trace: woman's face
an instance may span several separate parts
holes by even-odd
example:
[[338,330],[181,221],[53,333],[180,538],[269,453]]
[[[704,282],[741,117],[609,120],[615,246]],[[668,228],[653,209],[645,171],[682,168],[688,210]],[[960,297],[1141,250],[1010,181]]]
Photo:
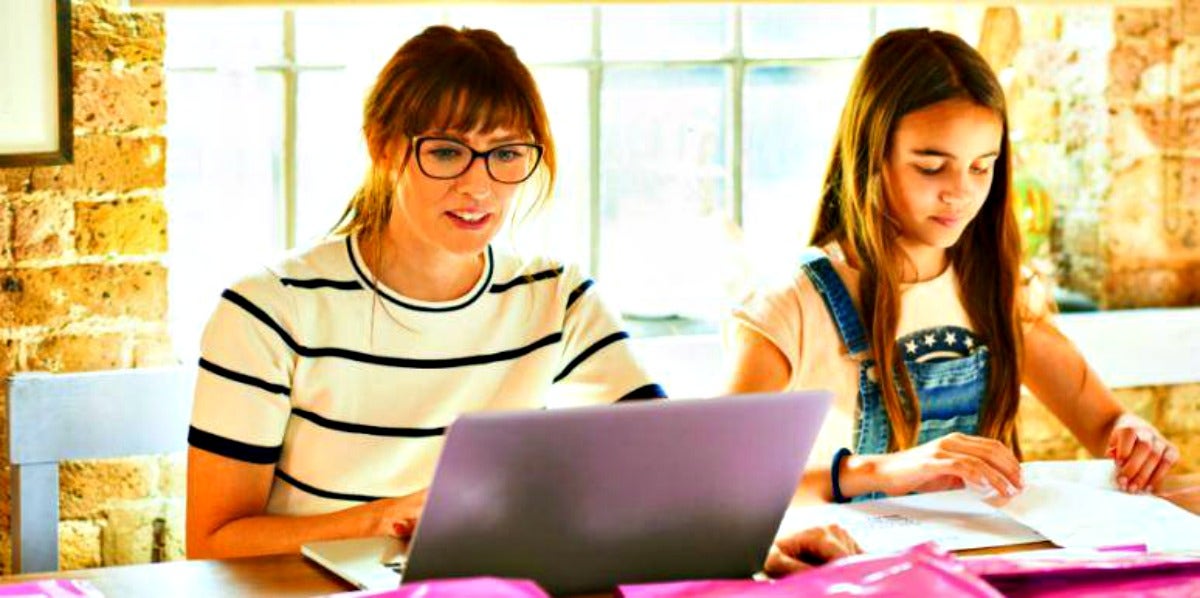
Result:
[[947,249],[958,241],[967,225],[977,216],[992,187],[995,162],[999,156],[1003,131],[1002,120],[993,110],[965,99],[949,99],[912,112],[901,117],[892,137],[890,150],[884,161],[884,187],[891,216],[900,224],[900,244],[907,247]]
[[[396,201],[392,227],[399,226],[407,240],[415,241],[419,248],[432,253],[449,253],[467,257],[479,255],[497,234],[508,214],[515,193],[520,184],[499,182],[490,176],[483,156],[472,157],[470,150],[482,153],[508,144],[532,142],[528,133],[499,129],[468,132],[432,130],[423,132],[413,140],[413,153],[398,174]],[[516,160],[535,160],[535,155],[521,155],[521,147],[500,149],[491,156],[493,172],[505,178],[498,165]],[[467,160],[471,162],[465,171],[450,178],[440,178],[457,170],[451,164]]]

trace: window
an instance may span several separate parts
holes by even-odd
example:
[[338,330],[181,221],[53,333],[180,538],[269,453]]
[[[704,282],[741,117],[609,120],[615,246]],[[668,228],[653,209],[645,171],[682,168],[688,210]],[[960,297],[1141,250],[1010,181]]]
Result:
[[173,318],[178,347],[187,356],[223,285],[287,247],[302,245],[330,231],[365,172],[366,159],[360,131],[362,101],[378,70],[402,42],[431,23],[494,29],[515,48],[539,81],[560,150],[560,180],[550,212],[512,235],[519,250],[550,253],[581,265],[599,279],[608,300],[628,316],[632,328],[655,333],[709,330],[757,272],[786,268],[808,234],[838,115],[859,57],[877,34],[899,26],[975,23],[982,9],[846,6],[664,5],[342,8],[337,9],[180,11],[167,16],[168,190],[171,212]]

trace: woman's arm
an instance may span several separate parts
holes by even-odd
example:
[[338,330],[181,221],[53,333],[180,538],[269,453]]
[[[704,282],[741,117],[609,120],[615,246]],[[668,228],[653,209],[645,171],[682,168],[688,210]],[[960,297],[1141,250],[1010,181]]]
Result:
[[1178,450],[1151,425],[1122,407],[1072,343],[1048,321],[1038,320],[1025,334],[1022,381],[1037,398],[1062,422],[1094,457],[1106,455],[1115,459],[1119,469],[1118,485],[1129,491],[1138,491],[1156,486],[1178,459]]
[[274,477],[275,465],[247,463],[192,447],[188,451],[187,516],[187,558],[222,558],[299,552],[301,545],[310,541],[379,535],[410,535],[425,500],[425,491],[402,497],[379,500],[329,514],[301,517],[264,515],[267,500]]
[[584,278],[573,265],[563,272],[559,299],[565,303],[562,337],[561,363],[547,394],[548,405],[553,408],[666,398],[666,392],[647,372],[634,354],[629,334],[623,330],[623,322],[619,314],[605,303],[592,280]]
[[863,553],[862,549],[847,531],[835,524],[828,526],[809,528],[776,539],[769,551],[763,571],[772,577],[782,577],[828,563],[837,559]]

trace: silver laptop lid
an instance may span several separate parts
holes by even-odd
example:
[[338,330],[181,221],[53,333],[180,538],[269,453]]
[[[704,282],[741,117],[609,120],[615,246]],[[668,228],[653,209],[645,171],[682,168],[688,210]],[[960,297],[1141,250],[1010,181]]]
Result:
[[745,577],[759,569],[801,476],[803,467],[832,398],[826,391],[813,391],[697,400],[669,400],[556,410],[495,412],[463,415],[451,426],[405,568],[404,582],[436,578],[487,575],[533,579],[553,594],[612,590],[617,584],[676,579]]

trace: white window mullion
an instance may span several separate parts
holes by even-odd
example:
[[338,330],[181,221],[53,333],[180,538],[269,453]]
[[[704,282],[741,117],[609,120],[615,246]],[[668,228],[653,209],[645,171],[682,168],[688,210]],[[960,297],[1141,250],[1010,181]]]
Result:
[[602,202],[601,193],[601,115],[600,106],[604,67],[601,51],[601,41],[602,29],[601,8],[597,5],[592,8],[592,39],[591,58],[588,70],[589,155],[589,271],[592,277],[597,276],[600,270]]
[[284,79],[284,97],[283,116],[284,120],[282,174],[282,213],[285,248],[290,249],[296,245],[297,217],[297,177],[298,71],[296,53],[295,26],[295,12],[287,9],[283,14],[283,43],[284,49],[282,75]]
[[743,223],[743,177],[742,158],[743,154],[742,117],[746,60],[744,54],[742,34],[742,8],[739,4],[735,9],[733,15],[733,69],[731,81],[730,150],[731,195],[730,200],[731,219],[740,228]]

